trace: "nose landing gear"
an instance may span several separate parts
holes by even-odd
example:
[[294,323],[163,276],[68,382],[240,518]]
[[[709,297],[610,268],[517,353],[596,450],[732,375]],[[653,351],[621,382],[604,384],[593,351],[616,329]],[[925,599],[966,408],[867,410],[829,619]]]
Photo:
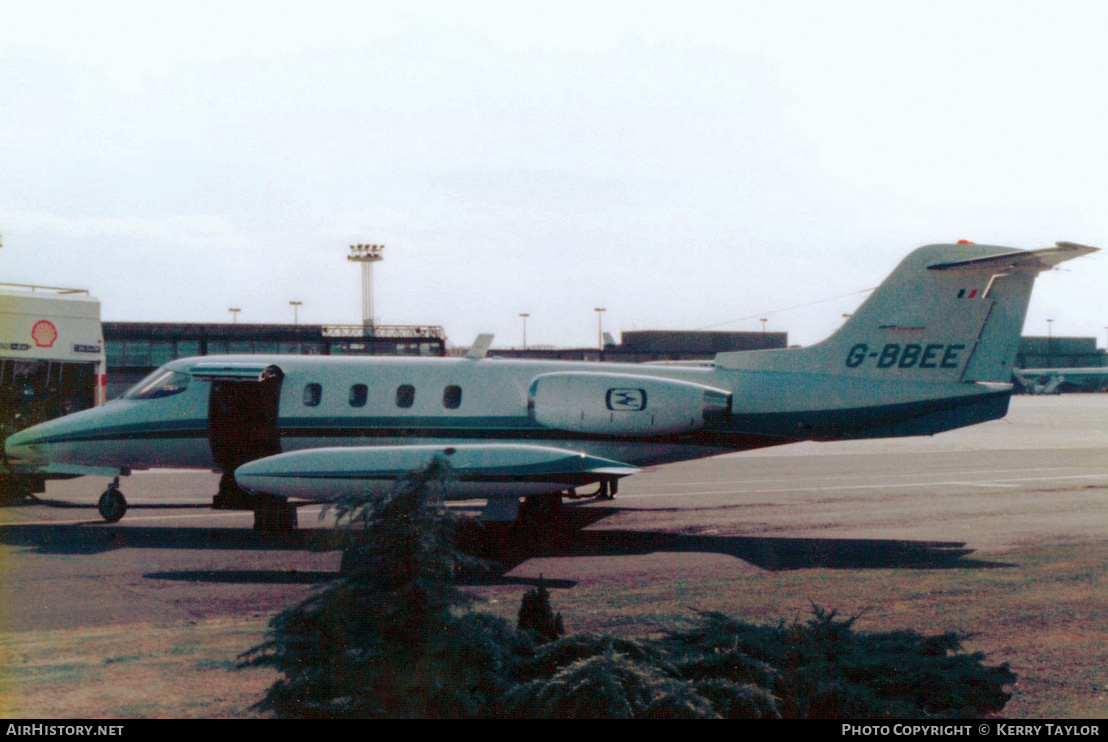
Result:
[[127,502],[119,488],[119,477],[116,477],[99,499],[97,505],[99,514],[107,523],[114,523],[123,518],[127,510]]

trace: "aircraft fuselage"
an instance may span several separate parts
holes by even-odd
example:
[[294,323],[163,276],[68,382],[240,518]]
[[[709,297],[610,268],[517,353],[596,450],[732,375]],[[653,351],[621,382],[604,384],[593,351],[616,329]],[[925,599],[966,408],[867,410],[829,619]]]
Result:
[[[665,463],[808,439],[856,437],[883,426],[915,418],[930,406],[938,411],[978,400],[999,408],[990,416],[1002,416],[1008,396],[973,384],[917,384],[908,379],[885,382],[884,405],[864,405],[860,395],[873,396],[873,380],[859,381],[855,400],[850,380],[816,374],[769,374],[700,366],[536,362],[501,359],[416,359],[393,357],[230,356],[180,359],[153,374],[174,372],[185,382],[143,393],[141,386],[107,405],[45,424],[8,439],[8,457],[14,462],[48,465],[52,474],[111,474],[128,469],[167,468],[220,469],[212,443],[220,427],[239,441],[275,424],[276,453],[335,446],[455,445],[478,442],[545,445],[576,450],[638,466]],[[684,419],[663,428],[619,426],[627,419],[644,417],[673,406],[643,388],[648,382],[695,392],[684,404]],[[258,405],[249,392],[262,384],[219,375],[220,368],[256,373],[267,368],[279,370],[275,421],[267,422],[251,410]],[[535,400],[544,380],[563,381],[558,391],[568,407],[551,425],[536,410]],[[213,398],[216,385],[247,390],[239,409],[216,410]],[[701,387],[719,391],[719,406],[708,411],[696,393]],[[945,395],[960,390],[956,405]],[[936,432],[923,425],[918,433]]]

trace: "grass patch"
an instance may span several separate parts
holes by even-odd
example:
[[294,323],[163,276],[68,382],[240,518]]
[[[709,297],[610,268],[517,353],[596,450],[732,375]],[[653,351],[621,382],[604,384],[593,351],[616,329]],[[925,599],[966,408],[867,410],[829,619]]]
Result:
[[[972,635],[966,650],[984,652],[990,664],[1008,663],[1019,678],[1003,714],[1012,719],[1101,718],[1108,705],[1108,624],[1108,543],[1095,543],[1023,549],[989,555],[1001,567],[927,570],[804,570],[748,573],[741,577],[684,577],[679,593],[664,579],[620,587],[608,583],[550,590],[569,632],[591,631],[633,636],[659,635],[663,629],[687,625],[693,607],[766,623],[805,618],[812,603],[835,608],[844,616],[864,612],[856,628],[871,632],[905,629],[927,634],[950,631]],[[68,631],[6,633],[0,637],[0,654],[6,667],[0,675],[0,714],[7,718],[247,718],[259,716],[250,709],[279,675],[266,667],[231,671],[239,654],[265,639],[268,618],[216,620],[169,626],[127,625]],[[485,600],[478,609],[514,621],[526,586],[500,586],[469,589]]]
[[232,670],[237,655],[257,643],[265,634],[267,620],[254,618],[247,620],[218,620],[166,626],[135,624],[76,630],[9,633],[0,638],[0,654],[10,659],[0,689],[0,714],[5,718],[234,718],[257,716],[247,709],[261,696],[276,675],[263,669],[243,671]]

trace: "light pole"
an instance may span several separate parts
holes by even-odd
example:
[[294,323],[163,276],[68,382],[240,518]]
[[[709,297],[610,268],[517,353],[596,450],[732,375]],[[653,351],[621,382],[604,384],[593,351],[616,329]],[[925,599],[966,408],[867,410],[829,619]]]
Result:
[[237,324],[237,316],[241,309],[242,308],[229,308],[228,311],[232,313],[233,317],[233,324]]
[[350,246],[350,254],[346,258],[352,262],[362,263],[362,302],[363,326],[365,335],[374,336],[374,323],[372,289],[372,264],[381,261],[384,257],[380,254],[385,245],[359,244]]
[[530,316],[529,313],[521,313],[518,315],[522,318],[523,330],[523,350],[527,350],[526,326],[527,322],[527,318]]
[[762,324],[762,334],[764,338],[764,336],[766,332],[766,324],[769,320],[766,318],[762,318],[759,320]]
[[593,308],[598,314],[598,345],[601,351],[603,349],[602,315],[602,313],[606,311],[606,308]]
[[303,305],[303,301],[294,301],[289,302],[290,306],[292,306],[294,310],[294,325],[298,325],[298,308]]

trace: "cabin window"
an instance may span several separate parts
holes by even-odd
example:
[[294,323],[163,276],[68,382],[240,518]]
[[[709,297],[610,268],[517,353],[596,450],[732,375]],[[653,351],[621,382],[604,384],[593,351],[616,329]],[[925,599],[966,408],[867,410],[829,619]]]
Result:
[[304,387],[303,401],[305,406],[311,407],[315,407],[320,404],[322,395],[322,388],[320,384],[316,383],[309,383]]
[[359,408],[365,406],[367,399],[368,387],[364,384],[356,384],[350,387],[349,402],[349,406]]
[[455,409],[459,408],[462,400],[462,391],[460,387],[455,385],[445,387],[443,395],[443,404],[446,409]]
[[405,384],[398,387],[396,394],[396,406],[402,408],[409,408],[413,406],[415,397],[415,390],[413,385]]

